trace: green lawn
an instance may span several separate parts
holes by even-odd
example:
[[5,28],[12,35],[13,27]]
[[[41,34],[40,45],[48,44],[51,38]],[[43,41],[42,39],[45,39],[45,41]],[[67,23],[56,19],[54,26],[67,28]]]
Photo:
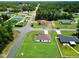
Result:
[[26,18],[28,21],[31,16],[27,15]]
[[62,31],[61,30],[62,34],[70,36],[73,34],[75,34],[75,31]]
[[[60,57],[60,54],[58,50],[58,48],[56,42],[55,42],[54,34],[57,34],[53,31],[48,32],[51,34],[51,37],[52,39],[51,39],[52,41],[50,43],[40,43],[40,42],[36,42],[34,40],[35,35],[39,33],[42,33],[42,31],[32,31],[27,33],[27,35],[24,37],[24,39],[17,52],[16,56],[17,58],[22,58],[22,57],[25,58],[26,57],[26,58],[52,58],[52,57]],[[21,55],[22,52],[24,55]],[[53,32],[51,33],[51,32]],[[53,35],[53,36],[52,36]]]
[[55,21],[55,25],[57,29],[57,27],[62,28],[76,28],[77,24],[73,23],[74,24],[61,24],[59,21]]
[[73,14],[74,19],[75,18],[79,18],[79,15],[77,15]]
[[[64,46],[58,41],[60,40],[57,40],[59,44],[61,51],[64,57],[79,57],[79,54],[78,54],[69,47],[68,46]],[[62,34],[70,36],[74,33],[76,32],[74,31],[62,31],[61,30]],[[73,47],[74,48],[79,51],[79,43],[78,45]]]

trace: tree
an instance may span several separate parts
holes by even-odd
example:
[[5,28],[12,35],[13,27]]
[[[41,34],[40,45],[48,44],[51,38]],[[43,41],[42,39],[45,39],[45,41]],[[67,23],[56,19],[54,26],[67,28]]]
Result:
[[8,20],[10,17],[6,14],[2,14],[1,16],[1,20],[4,21]]
[[0,54],[4,48],[5,48],[8,43],[14,39],[13,36],[12,26],[11,23],[7,22],[9,23],[5,24],[3,23],[0,27]]

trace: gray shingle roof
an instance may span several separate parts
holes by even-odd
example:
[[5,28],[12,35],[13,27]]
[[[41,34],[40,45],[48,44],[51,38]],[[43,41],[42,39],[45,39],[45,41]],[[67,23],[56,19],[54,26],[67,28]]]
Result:
[[61,42],[64,43],[69,43],[71,41],[76,41],[74,42],[79,43],[79,39],[77,37],[73,36],[67,36],[60,34],[58,36]]
[[60,22],[64,24],[68,24],[71,23],[71,20],[60,20]]

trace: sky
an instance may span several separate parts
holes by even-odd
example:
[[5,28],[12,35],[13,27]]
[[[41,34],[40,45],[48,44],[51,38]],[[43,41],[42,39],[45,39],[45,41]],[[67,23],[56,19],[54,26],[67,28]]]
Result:
[[79,0],[0,0],[1,1],[79,1]]

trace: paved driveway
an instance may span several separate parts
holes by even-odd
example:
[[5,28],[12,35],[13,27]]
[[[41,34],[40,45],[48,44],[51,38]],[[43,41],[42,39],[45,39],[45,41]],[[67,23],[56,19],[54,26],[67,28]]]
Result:
[[56,29],[57,34],[61,34],[61,30],[60,29]]

